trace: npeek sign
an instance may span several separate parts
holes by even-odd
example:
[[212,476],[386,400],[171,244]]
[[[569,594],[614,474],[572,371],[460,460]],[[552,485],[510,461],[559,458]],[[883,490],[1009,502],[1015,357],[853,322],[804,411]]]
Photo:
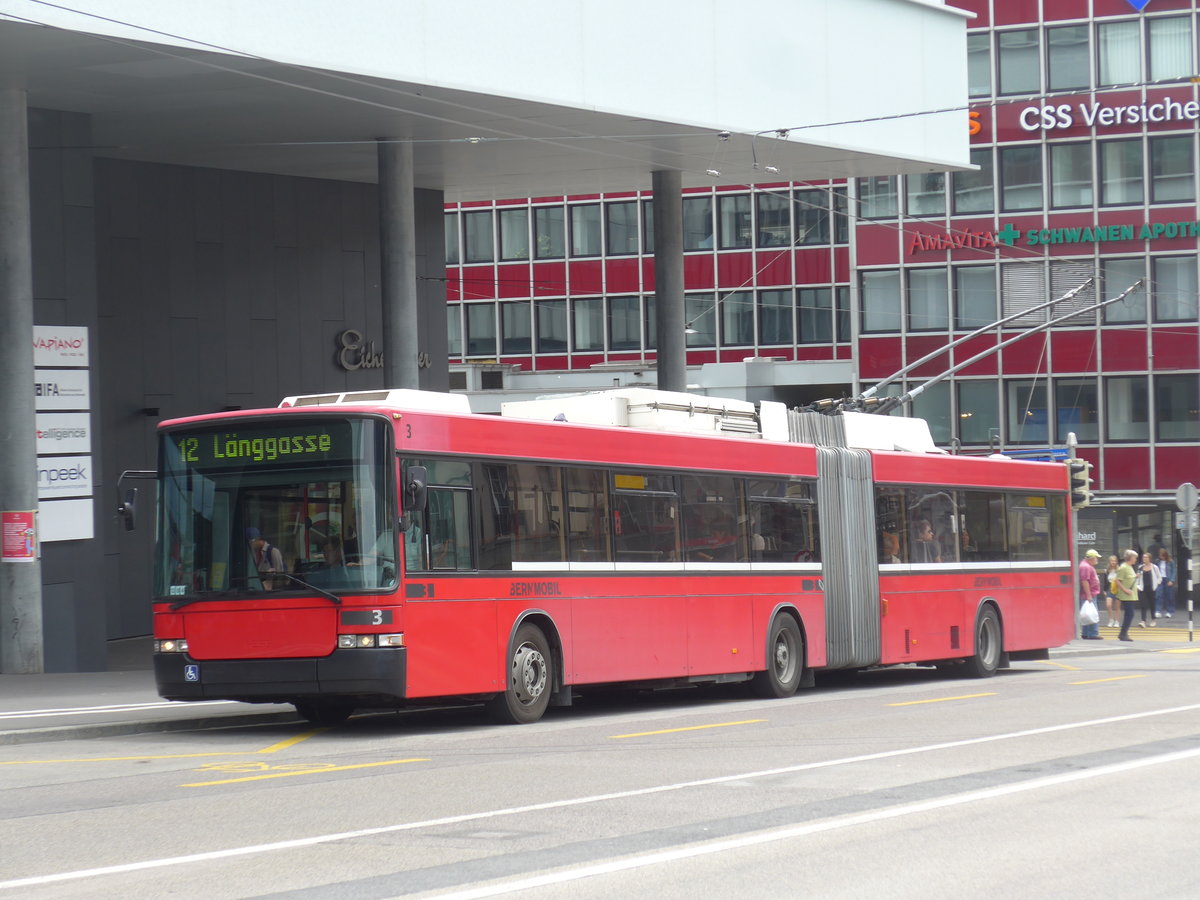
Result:
[[1169,96],[1160,100],[1138,104],[1110,105],[1097,101],[1088,103],[1030,106],[1023,109],[1019,116],[1020,127],[1026,132],[1052,131],[1071,128],[1081,124],[1090,128],[1163,123],[1186,123],[1200,121],[1200,102],[1193,100],[1178,101]]

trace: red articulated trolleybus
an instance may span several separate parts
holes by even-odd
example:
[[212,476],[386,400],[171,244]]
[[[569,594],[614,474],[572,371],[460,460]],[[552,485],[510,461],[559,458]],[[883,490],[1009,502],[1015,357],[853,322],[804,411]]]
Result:
[[981,678],[1017,659],[1041,658],[1074,636],[1074,569],[1068,550],[1068,472],[1063,464],[950,455],[935,448],[923,421],[846,412],[836,416],[640,389],[505,404],[502,416],[471,414],[465,396],[412,391],[381,391],[286,398],[279,409],[227,412],[161,423],[154,604],[155,670],[159,693],[168,699],[289,702],[314,723],[337,723],[356,709],[452,698],[481,702],[500,721],[528,724],[587,686],[637,682],[657,686],[746,681],[763,697],[789,697],[818,670],[914,663],[954,666]]

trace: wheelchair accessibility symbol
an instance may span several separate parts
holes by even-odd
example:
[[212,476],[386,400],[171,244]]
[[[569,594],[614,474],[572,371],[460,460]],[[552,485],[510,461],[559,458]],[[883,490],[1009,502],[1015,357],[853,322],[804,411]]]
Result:
[[198,665],[190,664],[184,666],[184,677],[186,682],[200,682],[200,670]]

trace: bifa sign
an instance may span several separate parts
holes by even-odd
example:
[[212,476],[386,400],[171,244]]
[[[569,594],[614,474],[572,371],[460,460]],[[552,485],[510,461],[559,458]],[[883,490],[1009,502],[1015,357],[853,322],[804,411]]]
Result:
[[35,373],[34,391],[35,395],[35,410],[40,411],[65,410],[90,410],[89,370],[85,369],[38,369]]

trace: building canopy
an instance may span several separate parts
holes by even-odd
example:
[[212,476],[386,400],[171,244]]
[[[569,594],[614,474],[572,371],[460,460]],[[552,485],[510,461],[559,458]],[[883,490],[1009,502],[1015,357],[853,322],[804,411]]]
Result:
[[375,181],[377,138],[413,141],[416,186],[444,190],[448,201],[644,189],[653,170],[679,169],[685,186],[816,179],[911,171],[942,171],[967,165],[965,14],[930,0],[813,0],[734,6],[714,0],[611,1],[537,0],[515,6],[479,0],[389,3],[366,0],[182,4],[148,4],[134,0],[80,0],[69,9],[25,0],[0,0],[0,86],[24,88],[30,106],[91,114],[91,150],[101,156],[363,182]]

